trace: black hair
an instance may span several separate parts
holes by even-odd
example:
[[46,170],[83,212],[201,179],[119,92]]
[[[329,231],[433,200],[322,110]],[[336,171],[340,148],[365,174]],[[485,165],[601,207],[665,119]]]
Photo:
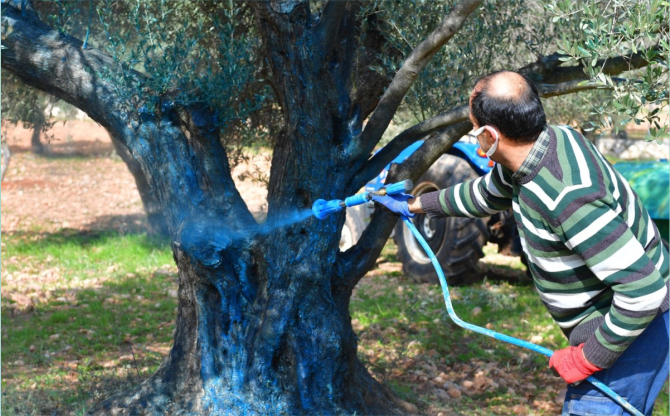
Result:
[[511,71],[497,71],[483,77],[477,83],[481,85],[472,95],[471,107],[473,116],[480,126],[489,125],[495,127],[505,136],[518,142],[530,142],[535,141],[546,124],[546,116],[537,89],[531,80],[524,75],[516,73],[524,79],[526,86],[520,88],[520,95],[512,97],[501,97],[491,93],[490,89],[491,80],[494,76],[503,72],[513,72]]

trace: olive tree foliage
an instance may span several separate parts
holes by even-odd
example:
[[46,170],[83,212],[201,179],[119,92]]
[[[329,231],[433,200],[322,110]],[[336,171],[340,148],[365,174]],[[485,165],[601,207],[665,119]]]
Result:
[[[620,127],[632,121],[639,125],[644,121],[650,126],[648,139],[659,139],[667,136],[668,118],[667,114],[668,104],[668,82],[669,48],[668,31],[670,2],[663,0],[647,0],[643,1],[621,0],[594,1],[554,0],[545,4],[545,8],[557,25],[571,27],[572,31],[560,35],[558,53],[563,54],[561,60],[569,64],[580,64],[593,85],[609,90],[609,99],[592,103],[591,114],[594,118],[585,129],[602,131]],[[606,63],[623,55],[631,56],[620,65],[628,65],[631,70],[615,77],[606,69]]]
[[[106,67],[100,76],[118,86],[115,91],[129,107],[145,109],[149,115],[161,110],[160,105],[190,105],[198,103],[213,110],[232,165],[247,159],[243,149],[253,141],[265,145],[270,145],[278,130],[280,114],[273,100],[270,85],[266,82],[267,66],[258,53],[260,42],[249,7],[238,1],[201,1],[197,0],[177,2],[155,1],[55,1],[28,2],[28,9],[62,34],[84,40],[84,48],[96,48],[106,52],[114,59],[115,67]],[[42,93],[34,93],[30,87],[13,85],[13,78],[3,70],[3,113],[22,115],[28,124],[35,117],[25,109]],[[140,87],[137,77],[138,73],[146,75]]]
[[[405,97],[399,113],[410,113],[416,120],[423,121],[448,108],[466,102],[476,79],[496,69],[515,69],[530,61],[536,59],[527,47],[525,37],[530,34],[523,29],[525,24],[537,18],[532,12],[538,8],[531,3],[518,0],[494,1],[483,3],[470,17],[468,21],[449,43],[437,53],[418,76],[414,84]],[[371,3],[366,12],[380,14],[384,31],[388,34],[389,42],[405,56],[425,37],[425,33],[439,24],[441,18],[453,5],[449,2],[412,0],[400,2],[390,2],[384,1]],[[403,62],[382,56],[381,64],[373,69],[382,74],[394,74]]]
[[[418,76],[416,81],[405,97],[394,119],[394,124],[386,132],[379,145],[385,145],[401,131],[446,110],[467,103],[469,95],[478,78],[495,70],[512,69],[521,69],[527,64],[555,54],[562,37],[577,39],[580,29],[576,24],[558,24],[550,19],[555,15],[546,8],[544,2],[519,0],[499,1],[492,0],[484,3],[471,15],[469,20],[447,45],[438,52]],[[434,27],[443,13],[451,7],[449,2],[410,0],[399,2],[379,1],[370,3],[360,14],[374,14],[380,17],[380,24],[392,45],[404,55],[408,54],[430,27]],[[570,124],[579,128],[594,117],[585,117],[594,104],[610,100],[610,92],[596,91],[590,82],[579,94],[559,95],[549,95],[543,98],[548,121],[552,123]],[[402,62],[387,56],[381,56],[379,65],[375,65],[373,69],[389,77],[397,71]],[[542,79],[531,73],[526,73],[538,83],[542,83]]]
[[[261,45],[259,34],[253,23],[253,16],[248,5],[235,1],[129,2],[122,6],[122,2],[107,0],[92,2],[102,35],[99,46],[113,57],[117,67],[109,67],[102,76],[120,86],[117,91],[129,106],[151,116],[161,111],[161,106],[183,106],[200,105],[213,111],[214,121],[233,166],[246,158],[243,149],[253,143],[270,144],[278,129],[280,115],[274,102],[272,89],[266,78],[268,69],[259,52]],[[131,70],[148,75],[139,87]],[[128,85],[138,85],[137,89],[127,89]]]

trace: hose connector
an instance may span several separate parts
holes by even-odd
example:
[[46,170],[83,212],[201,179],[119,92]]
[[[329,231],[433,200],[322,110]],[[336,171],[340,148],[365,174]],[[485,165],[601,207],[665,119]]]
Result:
[[369,193],[373,195],[383,196],[396,194],[404,192],[409,192],[414,186],[412,181],[408,179],[385,186],[376,191]]

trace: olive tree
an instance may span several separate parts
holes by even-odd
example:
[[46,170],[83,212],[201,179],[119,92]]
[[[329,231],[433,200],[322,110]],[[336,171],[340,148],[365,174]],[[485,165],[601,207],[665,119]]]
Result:
[[[354,194],[409,144],[422,138],[426,142],[402,164],[393,166],[387,180],[416,179],[469,129],[467,97],[478,76],[494,69],[513,68],[532,78],[545,98],[596,88],[580,63],[569,64],[539,36],[552,37],[542,7],[534,3],[472,0],[437,2],[276,1],[222,2],[77,2],[83,11],[69,15],[61,4],[52,14],[37,11],[31,2],[2,2],[2,68],[34,87],[81,108],[127,148],[138,163],[166,218],[178,274],[178,308],[173,348],[155,374],[134,390],[104,400],[93,412],[101,414],[316,414],[395,414],[403,412],[392,392],[372,377],[356,355],[357,343],[348,308],[353,288],[373,266],[398,218],[385,210],[376,210],[358,243],[343,253],[338,246],[344,213],[320,221],[309,215],[311,204],[318,198],[332,199]],[[237,148],[257,132],[269,135],[273,148],[266,223],[257,223],[236,188],[229,168]],[[631,50],[596,62],[612,76],[647,65]],[[415,113],[418,122],[391,138],[381,151],[371,154],[400,108]],[[543,32],[519,20],[525,15],[541,23]],[[77,30],[67,31],[75,18],[82,20]],[[91,42],[95,30],[103,41]]]

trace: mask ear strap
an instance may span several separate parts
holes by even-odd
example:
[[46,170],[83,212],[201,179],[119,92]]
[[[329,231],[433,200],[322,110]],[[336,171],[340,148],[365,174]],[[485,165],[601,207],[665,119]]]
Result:
[[476,137],[480,135],[486,128],[486,126],[483,126],[476,130],[471,133],[472,135]]
[[498,146],[499,140],[499,134],[496,129],[493,128],[489,126],[485,126],[482,128],[485,128],[493,135],[495,140],[493,145],[491,147],[486,153],[486,155],[490,158],[496,151]]

